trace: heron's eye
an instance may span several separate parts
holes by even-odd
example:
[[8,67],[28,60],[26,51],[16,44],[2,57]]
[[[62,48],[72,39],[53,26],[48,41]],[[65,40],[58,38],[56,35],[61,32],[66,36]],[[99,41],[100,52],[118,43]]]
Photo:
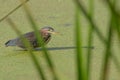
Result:
[[52,32],[54,30],[51,29],[48,31]]

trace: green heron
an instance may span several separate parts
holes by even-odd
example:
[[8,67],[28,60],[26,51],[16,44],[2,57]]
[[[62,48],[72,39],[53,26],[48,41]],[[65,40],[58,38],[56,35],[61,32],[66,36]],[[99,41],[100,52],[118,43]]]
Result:
[[[56,33],[52,27],[45,27],[39,30],[39,31],[44,43],[47,44],[51,38],[51,34],[55,34]],[[35,36],[35,33],[33,32],[29,32],[23,35],[31,44],[33,48],[37,48],[42,46],[38,45],[38,42]],[[11,46],[17,46],[22,48],[25,49],[25,47],[20,38],[19,36],[18,38],[12,39],[8,41],[5,43],[6,47]]]

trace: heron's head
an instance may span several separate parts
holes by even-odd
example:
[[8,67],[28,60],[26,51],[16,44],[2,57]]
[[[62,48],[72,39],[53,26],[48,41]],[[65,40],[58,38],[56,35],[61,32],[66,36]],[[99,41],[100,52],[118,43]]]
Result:
[[42,27],[40,31],[45,34],[56,34],[56,33],[52,27],[43,27],[43,29]]

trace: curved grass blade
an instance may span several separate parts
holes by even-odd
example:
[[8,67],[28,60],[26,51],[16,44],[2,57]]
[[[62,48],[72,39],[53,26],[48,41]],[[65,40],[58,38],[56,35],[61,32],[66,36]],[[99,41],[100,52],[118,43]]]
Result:
[[75,0],[76,6],[77,4],[79,8],[83,13],[88,21],[90,22],[91,26],[92,27],[93,27],[96,33],[100,39],[104,44],[107,44],[107,42],[105,38],[100,31],[95,23],[89,15],[82,5],[82,2],[78,1],[80,0]]
[[[30,23],[32,28],[35,32],[35,34],[37,38],[39,44],[41,44],[41,46],[43,50],[43,51],[45,54],[44,53],[45,57],[45,58],[52,73],[53,77],[54,80],[58,80],[57,75],[55,71],[55,69],[52,62],[50,55],[48,53],[47,49],[46,49],[41,36],[38,31],[37,26],[35,23],[29,8],[28,9],[27,5],[24,4],[24,9],[26,13],[26,15]],[[21,1],[22,3],[22,0]]]
[[[107,3],[111,11],[117,16],[118,16],[119,20],[120,18],[120,14],[116,9],[115,7],[110,0],[106,0]],[[112,0],[115,1],[117,0]]]
[[39,77],[43,79],[41,80],[46,80],[45,77],[45,76],[41,67],[41,66],[33,53],[33,49],[30,44],[28,40],[24,37],[23,36],[19,30],[17,28],[13,21],[9,18],[8,20],[7,18],[8,23],[10,24],[12,29],[15,31],[18,36],[20,36],[21,39],[23,43],[27,49],[30,54],[31,58],[33,61],[37,70],[38,70],[38,72],[41,77]]
[[[109,63],[110,63],[110,60],[112,56],[114,57],[114,55],[111,55],[112,53],[111,49],[113,49],[111,48],[111,45],[112,44],[111,41],[112,41],[112,36],[113,36],[113,30],[115,30],[115,28],[117,29],[117,27],[119,27],[119,25],[118,25],[118,18],[117,17],[118,17],[118,15],[116,15],[116,13],[111,10],[111,20],[109,24],[110,24],[110,27],[109,27],[109,32],[108,32],[108,44],[106,45],[106,52],[105,52],[105,57],[104,57],[104,60],[103,59],[104,63],[103,63],[103,70],[102,71],[101,79],[100,80],[108,80],[108,73],[109,73]],[[116,0],[114,0],[113,4],[115,6]],[[117,69],[120,70],[120,67]],[[117,61],[113,62],[116,63]],[[108,4],[110,3],[108,2]],[[114,58],[116,60],[116,58]],[[109,0],[106,0],[109,1]],[[119,65],[116,65],[119,66]],[[112,5],[112,4],[111,4]],[[110,5],[109,5],[110,6]],[[119,63],[118,63],[119,64]]]
[[[117,13],[113,12],[116,10],[111,10],[114,9],[115,9],[115,8],[117,1],[118,0],[113,0],[112,2],[108,0],[107,1],[107,3],[109,6],[111,14],[111,21],[112,29],[117,32],[118,37],[120,40],[120,18],[119,18],[117,14],[118,14],[120,13],[115,14]],[[113,60],[115,65],[116,65],[116,70],[117,68],[120,73],[120,63],[117,59],[115,55],[111,54],[111,56]],[[110,6],[111,6],[111,7],[110,8]],[[116,11],[116,12],[117,12],[118,11]]]
[[109,68],[110,58],[112,51],[111,50],[111,46],[112,42],[111,44],[113,31],[112,26],[110,22],[110,25],[108,35],[108,44],[106,45],[106,49],[105,56],[103,62],[103,70],[100,71],[102,71],[102,75],[100,80],[107,80],[108,78]]
[[0,19],[0,23],[1,22],[14,12],[22,6],[24,2],[25,3],[29,1],[30,0],[27,0],[25,1],[19,5],[14,9],[11,11],[6,15],[2,18]]
[[[91,26],[92,27],[93,27],[98,36],[102,42],[106,45],[108,44],[108,42],[105,38],[105,36],[104,38],[100,31],[97,27],[97,26],[87,12],[84,8],[79,0],[75,0],[76,4],[77,5],[78,5],[80,9],[83,13],[88,21],[90,22]],[[115,63],[119,63],[118,59],[114,56],[115,55],[111,53],[112,57],[111,55],[113,61],[114,61],[115,64],[117,68],[119,66],[120,67],[119,65],[116,65],[117,64]],[[117,61],[118,62],[116,62],[116,61]]]
[[113,15],[114,18],[113,18],[115,21],[115,25],[113,29],[115,29],[116,33],[117,32],[119,40],[120,40],[120,14],[116,9],[115,5],[117,1],[116,0],[112,0],[115,2],[111,2],[110,0],[106,0],[106,2],[108,5],[112,15]]

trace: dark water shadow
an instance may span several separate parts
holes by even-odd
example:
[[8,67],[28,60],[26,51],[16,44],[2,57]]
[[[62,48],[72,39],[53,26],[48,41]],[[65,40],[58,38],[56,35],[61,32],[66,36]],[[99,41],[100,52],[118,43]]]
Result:
[[[10,57],[15,56],[22,54],[20,55],[25,54],[27,55],[28,51],[27,53],[27,50],[21,49],[14,49],[15,52],[14,53],[5,55],[4,57],[9,57],[12,56]],[[49,51],[62,50],[69,50],[73,49],[73,50],[77,48],[73,46],[70,47],[55,47],[45,48]],[[94,46],[88,47],[89,46],[84,46],[81,48],[86,49],[94,49]],[[37,48],[32,51],[42,51],[44,49],[40,48]],[[21,52],[18,52],[19,51]]]
[[[46,49],[50,51],[57,50],[64,50],[75,49],[77,47],[51,47],[49,48]],[[42,48],[39,48],[35,49],[35,51],[39,51],[44,50]],[[81,47],[83,48],[87,48],[94,49],[94,47]]]
[[[48,48],[50,47],[46,48],[48,51],[60,50],[64,50],[75,49],[77,47],[72,46],[70,47],[52,47]],[[81,48],[88,49],[94,49],[94,46],[88,47],[89,46],[84,46]],[[44,49],[40,48],[37,48],[32,51],[42,51]],[[24,50],[20,49],[22,50],[16,50],[19,51],[26,51],[28,50]]]
[[[48,50],[52,50],[50,51],[57,50],[66,50],[71,49],[75,49],[77,47],[51,47],[49,48],[45,48]],[[40,51],[44,49],[41,48],[36,48],[35,51]]]

